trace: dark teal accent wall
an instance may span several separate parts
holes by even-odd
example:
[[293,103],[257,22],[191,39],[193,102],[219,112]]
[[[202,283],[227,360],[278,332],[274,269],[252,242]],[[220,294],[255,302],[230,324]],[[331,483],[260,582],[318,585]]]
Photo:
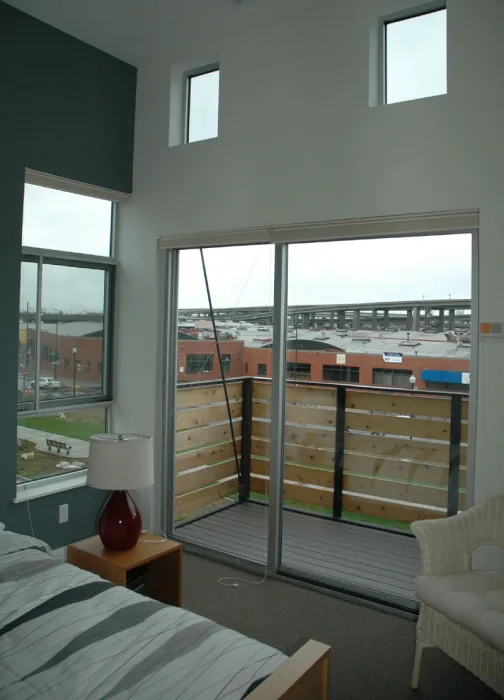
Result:
[[[24,169],[28,168],[127,193],[132,191],[136,69],[5,4],[0,2],[0,343],[0,367],[2,371],[0,398],[0,519],[9,528],[27,534],[30,530],[27,504],[12,504],[16,489],[16,426],[19,296]],[[36,535],[56,547],[94,533],[97,513],[104,496],[103,492],[81,488],[30,501],[30,510]],[[58,506],[68,502],[70,516],[68,524],[58,525]]]

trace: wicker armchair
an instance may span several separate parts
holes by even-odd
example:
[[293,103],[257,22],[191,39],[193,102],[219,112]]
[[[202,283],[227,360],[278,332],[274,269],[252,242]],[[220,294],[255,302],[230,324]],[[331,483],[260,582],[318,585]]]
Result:
[[412,681],[413,689],[418,687],[423,648],[436,646],[478,677],[498,694],[504,697],[504,572],[473,570],[471,564],[473,551],[484,544],[504,547],[504,494],[482,502],[456,516],[441,520],[414,522],[411,527],[420,545],[422,557],[422,574],[417,580],[417,595],[422,604],[417,629],[417,638]]

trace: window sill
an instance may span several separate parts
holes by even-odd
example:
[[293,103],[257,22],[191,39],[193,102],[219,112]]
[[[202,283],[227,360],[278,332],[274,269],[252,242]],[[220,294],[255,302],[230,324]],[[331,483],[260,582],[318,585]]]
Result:
[[85,486],[87,482],[87,469],[69,474],[64,474],[24,483],[17,485],[16,497],[13,499],[13,503],[20,503],[44,497],[53,494]]

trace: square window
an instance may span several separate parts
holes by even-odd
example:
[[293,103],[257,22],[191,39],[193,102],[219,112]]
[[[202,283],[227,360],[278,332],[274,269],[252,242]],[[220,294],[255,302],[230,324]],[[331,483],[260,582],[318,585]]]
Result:
[[202,72],[187,76],[186,88],[187,92],[186,112],[186,142],[189,143],[218,137],[219,95],[220,72],[218,68],[213,68]]
[[189,374],[212,373],[213,369],[213,354],[192,354],[186,356],[186,373]]
[[373,368],[372,378],[373,380],[373,385],[379,385],[406,388],[413,388],[410,379],[413,373],[409,370],[403,370],[385,369]]
[[385,47],[385,103],[390,104],[440,95],[447,93],[447,9],[440,9],[402,19],[386,22],[384,35]]

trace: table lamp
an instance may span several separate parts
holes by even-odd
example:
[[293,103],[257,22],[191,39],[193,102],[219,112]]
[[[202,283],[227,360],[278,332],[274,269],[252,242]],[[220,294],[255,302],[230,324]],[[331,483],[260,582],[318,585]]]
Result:
[[112,491],[99,516],[98,529],[103,545],[109,550],[122,551],[130,549],[136,545],[142,529],[141,515],[128,490],[146,488],[154,484],[153,454],[152,437],[132,434],[103,434],[90,437],[87,480],[88,485],[95,488]]

